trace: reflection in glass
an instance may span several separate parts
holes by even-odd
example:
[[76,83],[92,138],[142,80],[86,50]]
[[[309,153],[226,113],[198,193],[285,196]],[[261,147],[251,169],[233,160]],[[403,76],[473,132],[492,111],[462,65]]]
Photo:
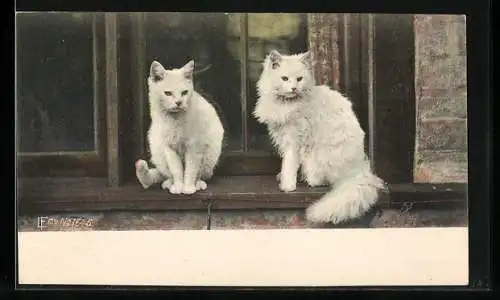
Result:
[[94,123],[93,50],[93,13],[56,13],[44,12],[42,13],[18,13],[16,17],[17,65],[17,112],[19,151],[24,152],[44,152],[93,150],[95,146]]

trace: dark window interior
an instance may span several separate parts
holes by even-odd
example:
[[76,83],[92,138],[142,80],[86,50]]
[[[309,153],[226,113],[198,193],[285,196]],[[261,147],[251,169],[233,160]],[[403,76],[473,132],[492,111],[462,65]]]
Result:
[[21,13],[17,15],[17,104],[19,151],[28,152],[93,151],[96,145],[94,131],[94,85],[93,62],[93,15],[86,13]]
[[[247,82],[248,86],[247,111],[252,112],[254,108],[257,98],[256,84],[262,70],[262,62],[267,54],[274,48],[284,54],[293,54],[307,51],[308,47],[307,22],[307,14],[291,13],[250,13],[248,16],[248,31]],[[249,113],[248,117],[248,147],[250,151],[265,152],[272,152],[272,149],[266,127],[255,120]]]
[[[413,15],[405,15],[373,14],[372,28],[368,29],[366,21],[367,16],[362,14],[342,14],[340,20],[339,28],[340,36],[339,46],[340,60],[340,89],[353,103],[353,107],[366,134],[366,146],[368,152],[369,137],[373,134],[374,143],[373,156],[374,166],[377,174],[390,183],[413,182],[413,165],[415,141],[415,102],[414,79],[414,47]],[[373,99],[369,99],[367,88],[371,81],[367,76],[369,67],[372,72]],[[371,132],[368,119],[369,105],[373,105],[374,117],[373,132]],[[370,37],[373,41],[372,45],[373,50],[370,62],[367,53],[367,44]]]
[[[391,183],[413,182],[413,167],[415,140],[416,121],[415,112],[416,108],[414,63],[415,59],[415,43],[413,27],[413,15],[400,15],[376,14],[374,18],[375,32],[374,54],[375,66],[375,95],[376,99],[375,108],[375,136],[376,142],[374,158],[376,162],[375,167],[378,174]],[[390,48],[391,54],[387,55]]]
[[262,69],[262,61],[271,48],[287,53],[307,51],[307,14],[271,14],[211,13],[146,13],[145,18],[145,35],[146,45],[145,58],[148,66],[154,60],[158,60],[168,68],[182,67],[191,57],[195,59],[196,70],[200,72],[195,79],[195,88],[217,107],[227,131],[226,152],[271,151],[270,143],[264,126],[259,125],[251,115],[257,98],[256,83]]

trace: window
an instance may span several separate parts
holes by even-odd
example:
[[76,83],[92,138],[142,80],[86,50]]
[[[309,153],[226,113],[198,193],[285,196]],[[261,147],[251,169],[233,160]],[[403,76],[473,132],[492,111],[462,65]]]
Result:
[[21,176],[26,175],[82,175],[93,176],[105,174],[104,143],[102,137],[103,129],[101,125],[103,115],[100,90],[100,44],[99,15],[90,13],[18,13],[17,18],[17,127],[18,149],[20,153]]
[[[223,157],[217,173],[221,175],[247,175],[274,174],[278,170],[279,162],[272,150],[265,127],[257,123],[251,115],[256,99],[256,83],[262,69],[262,60],[273,47],[286,53],[308,51],[307,14],[277,13],[169,13],[143,13],[141,20],[143,31],[144,47],[141,58],[142,68],[145,72],[153,60],[158,60],[167,67],[180,67],[190,59],[194,59],[198,74],[195,78],[195,88],[203,94],[217,109],[226,129],[226,144]],[[146,115],[142,130],[147,130],[150,121]],[[144,113],[147,112],[147,98],[143,98]]]
[[[367,135],[367,148],[372,158],[376,172],[391,184],[412,184],[413,152],[415,140],[415,103],[414,74],[414,45],[412,15],[383,15],[303,13],[43,13],[18,13],[17,18],[17,64],[18,152],[21,181],[20,188],[20,207],[27,211],[54,210],[137,209],[206,209],[208,203],[216,201],[215,208],[303,207],[325,190],[301,188],[294,193],[286,194],[278,192],[274,178],[280,167],[280,161],[270,145],[266,130],[251,115],[256,99],[256,85],[265,55],[272,49],[292,54],[309,50],[313,53],[316,82],[338,89],[349,97]],[[226,146],[211,189],[187,198],[181,195],[172,195],[160,190],[143,191],[135,178],[134,163],[138,157],[147,157],[146,135],[150,121],[149,117],[146,80],[151,62],[158,59],[166,68],[180,67],[190,59],[195,59],[195,86],[218,110],[226,129]]]
[[232,33],[230,28],[240,25],[239,14],[201,13],[146,13],[144,17],[145,50],[144,62],[147,68],[154,59],[160,61],[167,69],[181,67],[191,59],[195,60],[196,71],[200,72],[195,79],[195,89],[207,98],[217,109],[221,118],[224,122],[227,135],[226,149],[230,151],[241,151],[243,143],[241,115],[241,103],[240,98],[242,93],[241,66],[243,60],[239,33]]

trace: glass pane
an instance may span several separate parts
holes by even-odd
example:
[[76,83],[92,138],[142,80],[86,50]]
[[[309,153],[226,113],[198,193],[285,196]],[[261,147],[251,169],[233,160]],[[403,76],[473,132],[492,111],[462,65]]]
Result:
[[[248,18],[248,89],[249,93],[247,103],[247,109],[249,113],[253,111],[257,97],[256,88],[256,84],[262,70],[262,63],[265,57],[270,50],[275,49],[284,54],[290,54],[308,51],[307,25],[307,14],[291,13],[249,13]],[[253,116],[249,114],[248,118],[249,138],[249,148],[252,150],[267,151],[271,150],[271,146],[266,127],[258,123]]]
[[195,89],[214,105],[218,111],[226,130],[226,150],[242,150],[241,77],[240,32],[239,34],[240,14],[224,13],[170,13],[146,13],[146,54],[148,70],[152,61],[157,60],[168,69],[181,67],[191,59],[195,59],[195,72],[208,68],[208,70],[195,75]]
[[94,136],[93,46],[93,15],[89,13],[17,13],[17,59],[17,101],[19,149],[22,152],[40,152],[94,150],[95,145]]

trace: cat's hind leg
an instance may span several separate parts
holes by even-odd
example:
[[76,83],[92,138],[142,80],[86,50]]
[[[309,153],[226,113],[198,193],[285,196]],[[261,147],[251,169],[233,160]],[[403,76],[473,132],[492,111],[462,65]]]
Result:
[[327,186],[327,185],[326,181],[320,180],[317,180],[313,181],[308,181],[307,183],[309,186],[314,188],[315,187]]
[[200,175],[195,184],[197,191],[201,190],[205,190],[207,189],[207,185],[206,181],[210,179],[213,175],[213,171],[209,170],[200,170]]
[[196,149],[188,149],[186,153],[186,161],[183,194],[192,194],[202,189],[206,189],[206,183],[200,179],[200,175],[204,167],[205,160],[202,154],[196,152]]
[[330,167],[323,162],[317,161],[317,155],[309,155],[305,159],[301,169],[302,177],[304,179],[308,186],[313,187],[317,187],[321,186],[328,185],[328,181],[326,175],[325,169]]
[[199,175],[196,184],[196,189],[199,190],[204,190],[208,187],[206,181],[210,180],[213,176],[214,167],[214,163],[209,161],[205,158],[202,162],[200,168]]
[[141,159],[140,159],[135,162],[136,171],[136,176],[138,180],[145,190],[146,189],[148,188],[152,185],[160,182],[163,181],[164,177],[159,171],[158,169],[154,168],[150,169],[146,161]]
[[168,178],[164,180],[161,185],[162,189],[166,190],[168,189],[169,191],[172,187],[173,185],[173,180],[170,178]]
[[203,165],[202,166],[200,170],[199,178],[204,181],[207,181],[212,178],[213,174],[213,168],[209,166]]
[[205,181],[201,179],[199,179],[198,181],[197,179],[195,186],[197,190],[198,191],[207,189],[207,185]]
[[313,173],[308,176],[304,176],[307,184],[311,187],[318,187],[328,185],[328,183],[325,177],[320,175],[316,173]]

